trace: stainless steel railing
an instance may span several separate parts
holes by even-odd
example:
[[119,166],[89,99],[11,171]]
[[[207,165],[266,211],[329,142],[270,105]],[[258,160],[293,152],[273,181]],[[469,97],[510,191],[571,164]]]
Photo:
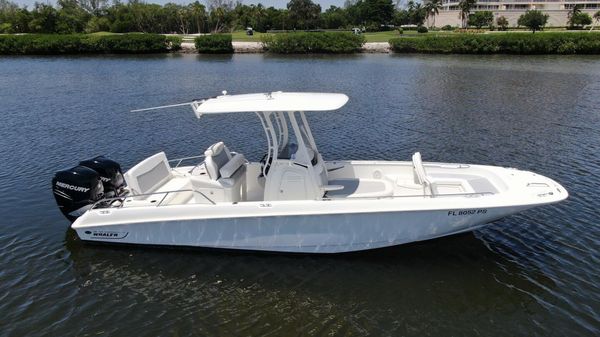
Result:
[[205,158],[205,155],[200,155],[196,156],[186,157],[169,160],[168,161],[169,163],[176,162],[178,163],[173,167],[171,168],[176,168],[180,166],[181,163],[187,161],[187,160],[196,159]]
[[468,193],[461,193],[439,194],[430,195],[426,194],[400,195],[384,196],[362,196],[353,197],[349,195],[345,196],[335,197],[323,197],[323,200],[338,200],[342,199],[363,200],[376,200],[385,199],[408,198],[414,198],[418,197],[427,198],[453,197],[463,196],[466,197],[478,197],[496,194],[492,192],[470,192]]
[[[104,198],[96,202],[92,205],[91,209],[102,208],[123,208],[127,199],[133,200],[134,198],[141,197],[148,197],[154,195],[162,195],[161,200],[154,206],[158,207],[161,206],[164,201],[169,194],[178,193],[189,192],[196,193],[200,195],[207,200],[210,204],[215,205],[216,203],[211,199],[201,192],[193,189],[183,189],[181,190],[165,191],[149,193],[126,195],[108,198]],[[118,206],[111,205],[115,201],[122,201]],[[137,207],[148,206],[148,205],[141,205]]]

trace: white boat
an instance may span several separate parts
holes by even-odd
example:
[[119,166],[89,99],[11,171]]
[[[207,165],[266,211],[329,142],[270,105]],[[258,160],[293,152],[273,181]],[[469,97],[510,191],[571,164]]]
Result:
[[[320,154],[304,112],[323,113],[341,108],[349,98],[344,94],[274,92],[242,95],[224,95],[189,103],[197,117],[211,118],[230,113],[256,113],[264,129],[267,141],[266,154],[261,162],[250,162],[221,142],[212,145],[200,156],[169,160],[163,152],[150,156],[125,172],[123,184],[119,165],[100,156],[71,170],[59,172],[53,182],[54,193],[64,214],[75,220],[71,226],[82,240],[88,241],[148,245],[178,246],[304,253],[339,253],[387,247],[475,230],[495,220],[534,207],[558,202],[568,197],[568,192],[557,182],[536,173],[509,168],[466,164],[422,162],[420,153],[413,154],[412,161],[388,161],[354,160],[326,161]],[[104,163],[115,164],[112,171]]]

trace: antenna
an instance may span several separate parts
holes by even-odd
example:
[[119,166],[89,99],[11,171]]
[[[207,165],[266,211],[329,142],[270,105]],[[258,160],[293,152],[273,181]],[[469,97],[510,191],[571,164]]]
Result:
[[130,110],[130,112],[137,112],[153,110],[169,108],[181,106],[192,105],[195,103],[197,103],[201,100],[195,100],[191,102],[189,102],[176,104],[161,106],[147,108]]
[[[198,99],[195,99],[190,102],[174,104],[147,108],[130,110],[130,112],[140,112],[145,111],[162,109],[175,107],[189,105],[194,109],[194,112],[196,112],[197,105],[200,104],[209,99],[217,98],[217,96],[214,96],[210,97]],[[227,95],[227,91],[223,90],[222,93],[223,95]]]

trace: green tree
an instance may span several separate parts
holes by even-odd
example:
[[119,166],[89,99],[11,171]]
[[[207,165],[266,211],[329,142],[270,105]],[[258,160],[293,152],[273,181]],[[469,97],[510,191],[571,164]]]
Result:
[[581,14],[581,10],[583,6],[584,5],[578,4],[574,4],[571,8],[569,12],[567,14],[567,25],[571,28],[573,28],[574,24],[573,23],[573,18],[579,14]]
[[572,15],[569,19],[569,23],[571,28],[575,28],[580,29],[584,27],[582,26],[588,25],[592,23],[592,18],[589,14],[580,12],[581,13],[576,13]]
[[29,32],[29,23],[32,19],[30,12],[25,8],[21,8],[15,3],[8,0],[0,0],[0,32],[5,33],[24,33]]
[[111,24],[108,18],[106,17],[93,16],[86,24],[86,26],[84,31],[87,33],[91,33],[105,31],[110,31],[110,24]]
[[571,18],[575,15],[581,13],[581,8],[582,10],[583,6],[582,4],[577,4],[573,5],[567,15],[568,19],[568,22],[566,23],[569,23]]
[[346,11],[342,8],[334,6],[330,6],[321,16],[321,21],[324,28],[331,29],[335,29],[344,27],[348,26],[348,19]]
[[392,0],[358,0],[354,1],[346,1],[345,8],[349,22],[355,25],[359,25],[375,27],[375,29],[379,29],[381,25],[389,24],[395,21],[395,8]]
[[423,25],[424,22],[426,17],[426,10],[422,5],[421,3],[417,3],[412,7],[412,11],[410,7],[409,8],[409,15],[411,23],[416,25],[419,26]]
[[195,27],[194,32],[197,33],[206,32],[205,27],[207,20],[207,15],[205,6],[200,3],[198,0],[188,5],[190,9],[191,14],[194,27]]
[[235,8],[236,22],[236,28],[240,29],[244,29],[251,26],[254,30],[263,32],[265,31],[266,15],[266,11],[263,5],[259,3],[258,5],[245,5],[238,3]]
[[211,31],[217,33],[233,29],[232,25],[235,18],[233,8],[233,1],[229,0],[209,0],[207,1],[210,14],[209,15],[209,24],[211,28]]
[[56,9],[50,5],[45,4],[36,2],[32,11],[31,12],[31,20],[28,25],[30,31],[36,33],[55,33],[57,26],[58,13]]
[[271,6],[265,10],[265,15],[263,24],[263,28],[265,31],[270,30],[284,30],[289,28],[289,13],[287,9],[278,9]]
[[502,16],[501,16],[497,18],[496,23],[501,31],[506,31],[509,25],[509,22],[506,17]]
[[312,29],[318,27],[321,10],[320,5],[314,3],[310,0],[290,0],[287,5],[287,8],[289,12],[289,17],[291,21],[294,28],[305,29]]
[[459,11],[459,17],[461,20],[463,28],[466,28],[468,18],[471,11],[476,4],[477,0],[460,0],[459,5],[458,3]]
[[373,25],[390,24],[394,17],[394,5],[392,0],[365,0],[362,1],[364,8],[364,20],[368,23]]
[[91,16],[85,9],[81,7],[77,0],[58,0],[57,3],[59,9],[58,10],[56,24],[56,31],[59,33],[78,33],[83,32],[86,27],[88,21],[90,20]]
[[525,14],[521,15],[518,20],[518,26],[524,26],[528,28],[534,32],[540,30],[546,25],[549,15],[544,14],[538,10],[528,10]]
[[480,29],[484,26],[488,26],[492,25],[494,17],[492,12],[490,11],[478,11],[474,13],[469,15],[468,21],[468,25],[470,26],[474,26]]
[[424,7],[425,7],[426,15],[427,18],[432,17],[432,24],[429,26],[434,28],[435,24],[435,16],[439,14],[439,10],[442,9],[442,0],[429,0]]
[[403,25],[410,24],[410,16],[408,10],[402,9],[395,12],[393,21],[394,25],[399,26]]

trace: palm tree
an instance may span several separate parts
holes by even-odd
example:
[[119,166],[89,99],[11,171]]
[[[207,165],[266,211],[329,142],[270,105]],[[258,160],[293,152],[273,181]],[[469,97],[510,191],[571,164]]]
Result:
[[568,17],[571,18],[577,14],[581,13],[581,9],[583,5],[581,4],[575,4],[571,9],[568,14]]
[[597,23],[600,23],[600,11],[598,11],[594,13],[593,18],[595,21],[595,25],[594,23],[590,29],[590,33],[592,31]]
[[463,28],[466,28],[466,24],[471,10],[475,5],[477,1],[478,0],[461,0],[458,5],[459,9],[460,9],[459,18],[460,18],[462,22]]
[[568,23],[570,27],[573,27],[573,18],[577,16],[577,15],[581,13],[581,8],[584,6],[580,4],[575,4],[568,13]]
[[439,10],[442,9],[442,0],[429,0],[425,6],[427,20],[430,16],[433,18],[431,27],[435,27],[435,16],[439,14]]
[[423,23],[426,17],[427,13],[425,12],[425,8],[423,7],[421,3],[417,3],[413,8],[412,17],[413,24],[415,24],[420,27]]

